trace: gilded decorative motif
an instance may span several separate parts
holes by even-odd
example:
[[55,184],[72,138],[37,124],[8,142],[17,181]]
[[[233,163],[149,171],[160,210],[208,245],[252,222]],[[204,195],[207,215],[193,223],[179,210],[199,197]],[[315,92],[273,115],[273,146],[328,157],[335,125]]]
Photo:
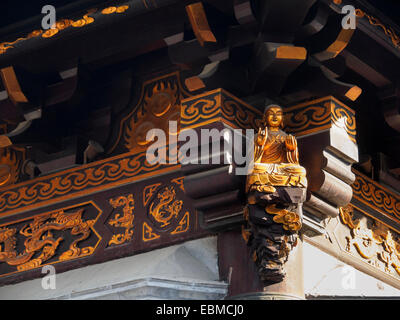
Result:
[[[31,38],[37,37],[50,38],[56,35],[61,31],[66,29],[70,27],[79,28],[85,26],[94,22],[96,20],[88,15],[92,14],[98,11],[95,9],[91,9],[81,18],[76,20],[68,19],[63,19],[56,21],[55,25],[51,28],[46,30],[35,30],[31,32],[25,37],[21,37],[16,40],[12,42],[4,42],[0,43],[0,54],[4,54],[8,50],[12,48],[16,43],[27,40]],[[101,11],[101,14],[122,13],[129,9],[129,5],[123,5],[116,7],[114,6],[106,8]]]
[[102,10],[102,14],[122,13],[126,11],[129,7],[128,5],[125,5],[117,7],[113,6],[109,7]]
[[143,222],[143,230],[142,235],[143,241],[148,241],[157,239],[163,235],[175,235],[187,232],[190,226],[190,215],[189,211],[184,210],[184,205],[183,201],[179,199],[178,194],[184,192],[183,181],[184,177],[180,177],[169,180],[171,182],[164,186],[162,183],[156,183],[146,186],[143,190],[143,205],[148,213],[149,222]]
[[176,200],[176,192],[173,186],[167,186],[160,191],[157,195],[156,199],[152,202],[149,208],[149,213],[159,225],[160,229],[169,226],[171,223],[173,218],[177,218],[182,208],[183,201],[179,200]]
[[400,247],[398,235],[394,236],[392,232],[382,224],[375,220],[371,227],[360,222],[360,220],[354,220],[353,216],[354,210],[352,205],[347,205],[349,206],[340,209],[340,221],[350,229],[350,237],[346,237],[347,244],[346,247],[346,251],[352,253],[352,247],[354,247],[359,255],[370,264],[375,266],[390,274],[395,272],[400,276]]
[[234,128],[249,129],[259,127],[261,112],[237,98],[222,89],[217,89],[184,100],[182,101],[181,118],[181,124],[182,128],[193,128],[203,126],[212,122],[221,121]]
[[174,235],[177,234],[187,232],[189,228],[190,224],[190,220],[189,212],[186,212],[184,216],[183,216],[175,230],[170,233]]
[[265,210],[268,214],[270,214],[274,215],[273,220],[274,222],[282,224],[284,229],[290,231],[298,231],[301,229],[302,225],[301,220],[299,216],[296,212],[288,211],[290,210],[276,208],[276,205],[273,204],[266,207]]
[[132,117],[126,127],[124,135],[125,143],[125,147],[132,152],[139,152],[145,150],[152,141],[146,139],[147,133],[152,129],[160,129],[167,133],[176,135],[179,130],[178,126],[176,132],[169,132],[169,121],[179,121],[179,117],[180,107],[179,103],[180,99],[179,87],[177,81],[168,81],[167,79],[163,79],[154,83],[153,88],[148,90],[143,99],[143,107],[140,112],[137,113],[137,118]]
[[18,148],[13,146],[6,148],[0,148],[0,186],[5,186],[17,183],[20,175],[22,166],[25,159],[25,148]]
[[146,242],[160,238],[160,235],[156,234],[158,233],[153,232],[152,228],[145,222],[143,224],[142,239],[145,243]]
[[374,181],[370,179],[358,172],[353,169],[354,174],[355,172],[356,179],[352,185],[353,193],[353,197],[358,200],[362,202],[368,206],[373,208],[385,215],[398,222],[400,222],[400,197],[392,192],[383,187]]
[[385,35],[389,37],[392,43],[396,48],[400,49],[400,38],[398,34],[396,34],[396,33],[392,27],[388,27],[384,25],[383,24],[380,20],[373,16],[369,15],[362,10],[360,9],[356,9],[356,15],[358,18],[362,18],[366,17],[371,25],[381,28],[385,34]]
[[81,194],[88,194],[88,192],[107,188],[107,186],[113,186],[122,184],[158,172],[163,172],[175,170],[177,166],[171,166],[159,164],[150,165],[146,160],[146,153],[141,153],[136,155],[128,154],[118,156],[61,172],[51,175],[38,178],[0,190],[0,215],[3,213],[11,214],[23,209],[26,210],[28,205],[32,207],[72,198]]
[[151,198],[152,198],[155,193],[155,192],[157,189],[161,184],[162,183],[155,183],[157,184],[150,185],[145,187],[143,191],[143,205],[146,206]]
[[327,97],[315,100],[291,107],[285,109],[285,130],[298,136],[304,135],[324,130],[330,128],[334,124],[339,127],[344,129],[350,139],[354,142],[356,141],[356,127],[355,112],[351,109],[333,97]]
[[[79,209],[72,212],[66,212],[67,208],[57,211],[48,213],[33,217],[29,223],[22,224],[21,228],[13,227],[9,225],[0,227],[0,262],[4,262],[11,266],[16,266],[18,271],[24,271],[36,268],[41,266],[46,262],[55,257],[61,242],[66,241],[68,229],[71,236],[78,236],[70,244],[68,249],[58,255],[58,260],[52,262],[60,262],[90,255],[94,252],[96,246],[88,246],[81,248],[77,245],[89,237],[94,231],[93,226],[97,219],[86,220],[82,217],[86,209]],[[22,251],[17,244],[22,236],[24,246]]]
[[109,221],[108,224],[114,227],[118,227],[125,228],[125,232],[123,234],[119,233],[118,234],[114,234],[108,244],[110,245],[114,244],[119,245],[132,240],[133,232],[132,227],[133,229],[133,223],[134,217],[133,213],[134,207],[134,202],[133,195],[131,194],[126,197],[122,196],[118,197],[114,199],[110,199],[109,202],[113,208],[123,207],[122,211],[123,211],[122,217],[119,213],[115,214],[114,218]]

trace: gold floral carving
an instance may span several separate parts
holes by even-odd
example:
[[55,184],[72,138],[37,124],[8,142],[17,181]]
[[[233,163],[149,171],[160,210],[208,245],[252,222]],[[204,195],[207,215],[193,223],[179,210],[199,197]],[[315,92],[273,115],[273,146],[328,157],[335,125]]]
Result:
[[362,18],[366,17],[371,25],[381,28],[385,34],[385,35],[389,37],[393,45],[398,49],[400,49],[400,38],[398,34],[396,34],[396,33],[392,27],[388,27],[383,24],[379,19],[368,14],[362,10],[360,9],[356,9],[356,15],[358,18]]
[[255,128],[259,127],[262,114],[259,110],[247,104],[243,101],[222,89],[217,89],[212,91],[206,92],[186,99],[182,101],[181,117],[181,124],[183,128],[194,128],[203,126],[210,123],[220,121],[234,128],[247,129]]
[[[94,13],[98,10],[93,8],[88,11],[82,18],[76,20],[68,19],[63,19],[56,21],[55,25],[51,28],[46,30],[35,30],[31,32],[25,37],[21,37],[11,42],[4,42],[0,43],[0,54],[4,54],[8,49],[14,48],[13,45],[19,42],[27,40],[36,37],[41,36],[44,38],[50,38],[56,35],[61,31],[66,29],[70,27],[79,28],[85,26],[94,22],[96,20],[88,15]],[[123,5],[116,7],[114,6],[106,8],[101,11],[102,14],[122,13],[129,9],[129,5]]]
[[180,200],[176,200],[176,192],[173,186],[167,186],[159,192],[156,199],[151,204],[149,210],[149,214],[154,218],[156,222],[160,223],[160,227],[162,228],[170,225],[172,218],[177,218],[184,202]]
[[301,220],[298,214],[294,212],[284,209],[276,208],[276,205],[273,204],[266,207],[265,210],[268,214],[274,215],[273,220],[274,222],[278,223],[283,224],[283,228],[286,230],[293,231],[297,231],[301,229],[302,225]]
[[5,262],[9,265],[16,266],[18,271],[23,271],[32,269],[40,266],[54,256],[59,245],[64,240],[64,236],[55,237],[53,233],[57,231],[64,231],[70,229],[71,235],[82,235],[72,242],[68,250],[62,253],[59,257],[58,261],[63,261],[89,255],[93,253],[95,248],[91,246],[79,248],[78,243],[88,238],[91,233],[91,231],[96,219],[84,221],[82,217],[84,210],[83,208],[71,213],[66,213],[62,210],[34,217],[32,222],[25,225],[20,229],[19,233],[25,237],[24,246],[24,250],[20,253],[17,252],[17,230],[14,228],[6,227],[0,228],[0,243],[4,243],[4,247],[0,246],[0,262]]
[[397,234],[396,239],[388,227],[375,220],[371,227],[363,226],[359,220],[354,220],[353,216],[354,210],[352,204],[339,209],[341,222],[350,229],[350,237],[346,237],[347,244],[346,247],[346,251],[351,252],[351,248],[354,247],[359,255],[369,263],[379,268],[388,273],[392,273],[393,270],[400,276],[400,245]]
[[131,194],[126,197],[122,196],[118,197],[114,199],[110,199],[109,202],[113,208],[123,207],[123,213],[122,217],[118,212],[108,223],[112,226],[125,228],[125,232],[123,234],[119,233],[120,234],[114,234],[108,244],[110,245],[112,244],[119,245],[131,240],[133,235],[133,223],[134,217],[133,213],[134,207],[134,202],[133,195]]

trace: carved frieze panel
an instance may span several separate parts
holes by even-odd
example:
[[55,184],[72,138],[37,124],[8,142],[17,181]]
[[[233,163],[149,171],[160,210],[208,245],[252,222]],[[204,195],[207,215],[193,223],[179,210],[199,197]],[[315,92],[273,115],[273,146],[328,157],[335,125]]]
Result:
[[25,182],[11,186],[0,188],[0,216],[16,213],[31,208],[36,208],[40,206],[66,200],[86,194],[102,190],[149,176],[157,172],[159,173],[176,169],[176,166],[166,165],[158,163],[151,165],[146,161],[146,154],[144,152],[132,156],[132,154],[125,154],[104,160],[95,162],[75,168],[50,175],[41,177]]
[[0,43],[0,55],[5,53],[16,46],[18,47],[21,43],[26,41],[30,39],[39,38],[51,38],[63,31],[63,30],[73,28],[81,28],[93,23],[100,15],[119,14],[123,13],[129,9],[129,5],[125,4],[126,5],[114,6],[110,6],[99,10],[96,8],[89,9],[86,14],[84,14],[76,19],[61,19],[55,22],[55,27],[50,29],[44,30],[34,30],[30,32],[24,36],[19,37],[13,41],[9,41]]
[[164,246],[206,236],[210,234],[200,227],[196,211],[191,201],[184,192],[183,178],[176,169],[172,173],[155,172],[154,176],[137,181],[133,178],[131,182],[77,198],[55,203],[44,209],[27,210],[17,214],[0,217],[0,285],[41,276],[41,267],[48,264],[54,265],[58,273],[64,271],[117,258],[136,254]]
[[101,239],[101,237],[93,227],[102,212],[93,200],[85,203],[81,203],[73,206],[47,212],[7,224],[0,224],[0,276],[29,270],[37,268],[47,264],[52,264],[84,257],[93,254]]
[[382,222],[369,216],[359,208],[351,204],[340,209],[339,219],[340,223],[336,229],[335,233],[342,251],[346,252],[356,259],[360,260],[387,274],[400,280],[400,234]]
[[329,96],[290,107],[285,109],[285,130],[290,133],[294,134],[298,137],[322,131],[330,128],[334,125],[344,130],[351,141],[356,142],[356,127],[355,112],[350,108],[332,96]]

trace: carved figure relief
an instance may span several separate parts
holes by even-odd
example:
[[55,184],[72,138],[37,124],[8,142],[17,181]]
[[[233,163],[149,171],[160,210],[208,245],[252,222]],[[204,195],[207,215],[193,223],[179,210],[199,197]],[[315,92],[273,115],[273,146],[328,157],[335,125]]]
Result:
[[297,142],[293,136],[287,134],[281,130],[283,126],[283,112],[281,106],[272,105],[265,108],[262,125],[258,130],[254,143],[254,169],[248,174],[246,183],[247,203],[245,211],[246,226],[243,227],[243,236],[252,251],[253,259],[256,263],[261,280],[271,283],[283,281],[285,274],[284,265],[287,261],[291,251],[297,244],[298,239],[297,232],[301,227],[301,208],[298,204],[305,200],[305,192],[307,185],[306,170],[299,165]]

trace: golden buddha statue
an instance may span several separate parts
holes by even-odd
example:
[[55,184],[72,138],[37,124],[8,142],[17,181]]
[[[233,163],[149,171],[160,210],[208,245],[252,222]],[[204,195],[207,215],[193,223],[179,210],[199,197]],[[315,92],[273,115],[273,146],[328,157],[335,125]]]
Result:
[[295,137],[282,131],[283,125],[283,112],[281,107],[276,105],[271,105],[265,108],[263,119],[263,125],[259,129],[254,142],[254,168],[247,178],[246,187],[246,192],[255,191],[271,193],[276,192],[275,186],[300,187],[307,187],[306,170],[299,165],[297,142]]

